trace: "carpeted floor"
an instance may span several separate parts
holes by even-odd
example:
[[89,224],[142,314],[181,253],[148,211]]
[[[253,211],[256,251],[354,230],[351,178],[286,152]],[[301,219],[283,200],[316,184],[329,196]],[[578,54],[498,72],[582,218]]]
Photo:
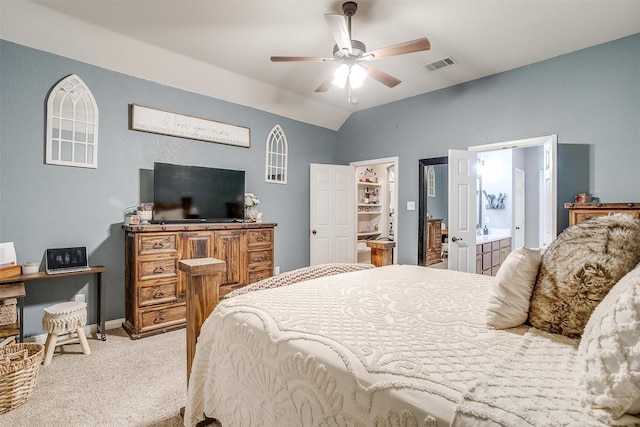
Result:
[[88,426],[137,426],[172,427],[183,426],[179,411],[186,403],[186,338],[184,329],[137,340],[131,340],[122,329],[107,330],[107,340],[103,342],[95,337],[88,337],[92,354],[87,356],[83,355],[79,344],[64,346],[62,351],[58,348],[51,364],[47,367],[41,366],[33,394],[25,404],[0,416],[0,427],[39,426],[65,427]]

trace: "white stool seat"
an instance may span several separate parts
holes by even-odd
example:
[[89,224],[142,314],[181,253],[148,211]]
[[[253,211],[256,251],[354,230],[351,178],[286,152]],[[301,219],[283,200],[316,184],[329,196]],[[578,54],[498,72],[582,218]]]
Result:
[[[43,365],[48,365],[51,361],[54,351],[57,346],[79,342],[85,355],[90,354],[90,350],[83,327],[86,325],[87,317],[86,302],[73,302],[58,303],[44,309],[45,314],[42,320],[43,327],[48,333],[45,345],[45,357],[43,361]],[[59,336],[71,334],[76,333],[78,338],[71,338],[64,341],[58,341]]]

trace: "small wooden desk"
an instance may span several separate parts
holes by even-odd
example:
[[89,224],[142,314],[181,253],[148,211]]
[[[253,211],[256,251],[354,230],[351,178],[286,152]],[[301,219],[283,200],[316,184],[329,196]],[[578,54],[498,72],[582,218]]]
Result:
[[[49,275],[44,271],[33,274],[23,274],[8,278],[0,279],[0,299],[14,298],[18,298],[19,322],[18,335],[19,333],[19,342],[23,342],[24,336],[24,303],[25,289],[24,282],[35,280],[55,279],[88,274],[96,274],[97,278],[97,290],[98,294],[97,303],[97,325],[98,331],[101,335],[102,341],[106,341],[105,324],[105,296],[102,290],[102,274],[108,270],[103,266],[95,266],[85,271]],[[0,327],[0,337],[15,334],[15,325],[9,325],[4,327]],[[2,328],[6,328],[3,334]]]

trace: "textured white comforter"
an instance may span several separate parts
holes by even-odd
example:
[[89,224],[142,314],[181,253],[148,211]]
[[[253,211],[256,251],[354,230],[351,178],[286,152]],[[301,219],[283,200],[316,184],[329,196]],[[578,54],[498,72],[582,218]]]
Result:
[[[485,313],[492,277],[413,266],[396,265],[321,278],[274,289],[253,292],[222,301],[203,325],[192,367],[184,425],[193,426],[206,415],[220,420],[223,426],[414,426],[475,425],[479,423],[513,425],[535,424],[540,418],[526,418],[537,408],[519,408],[528,397],[526,390],[511,400],[512,388],[522,389],[520,380],[530,381],[552,365],[556,381],[573,387],[574,372],[567,372],[575,351],[575,341],[546,339],[545,346],[565,355],[559,360],[533,353],[534,360],[521,366],[530,373],[515,378],[513,374],[530,341],[525,326],[504,331],[488,330],[485,325]],[[584,421],[575,396],[559,395],[544,380],[533,384],[537,398],[545,400],[546,389],[552,402],[546,425],[553,425],[556,409],[561,415],[570,407],[579,415],[563,419]],[[493,385],[499,391],[497,396],[488,396]]]

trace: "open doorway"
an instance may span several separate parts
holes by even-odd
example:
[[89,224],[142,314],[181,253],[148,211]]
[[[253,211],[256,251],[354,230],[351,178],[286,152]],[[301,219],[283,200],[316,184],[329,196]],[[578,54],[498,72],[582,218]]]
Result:
[[[556,193],[555,189],[557,177],[555,151],[556,135],[546,137],[469,147],[469,151],[476,151],[488,168],[477,174],[476,209],[473,214],[477,232],[481,235],[486,225],[487,233],[493,229],[514,236],[519,218],[514,217],[517,213],[514,203],[516,196],[516,176],[515,169],[523,170],[528,178],[525,182],[524,203],[526,212],[523,237],[524,245],[530,247],[537,247],[549,242],[557,234],[556,215]],[[431,263],[427,260],[430,249],[429,218],[443,220],[441,235],[443,250],[442,261],[448,264],[448,249],[450,232],[448,220],[449,212],[436,211],[438,204],[433,197],[428,196],[428,176],[430,167],[444,168],[445,189],[447,186],[448,156],[419,160],[419,176],[418,265],[440,267],[441,263]],[[506,207],[495,210],[500,193],[507,194],[502,201]],[[490,175],[503,167],[509,170],[498,177]],[[493,194],[496,198],[493,208],[486,198]],[[552,153],[545,151],[545,144],[555,146]],[[495,161],[498,157],[509,157],[508,167],[503,160]],[[449,193],[447,188],[444,192],[448,200]],[[436,182],[441,174],[436,172]],[[541,197],[549,191],[549,197]],[[439,186],[436,183],[436,198]],[[497,188],[492,187],[496,182]]]

